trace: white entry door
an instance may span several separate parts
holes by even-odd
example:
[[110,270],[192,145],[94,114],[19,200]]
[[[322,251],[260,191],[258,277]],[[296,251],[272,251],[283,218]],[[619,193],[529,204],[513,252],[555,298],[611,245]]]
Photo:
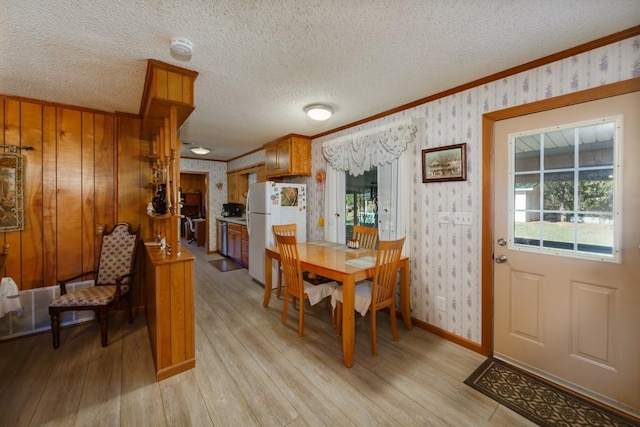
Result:
[[[636,92],[577,105],[495,122],[494,279],[494,354],[542,375],[618,407],[640,411],[640,93]],[[612,119],[615,124],[616,153],[604,154],[613,144],[607,140],[612,126],[607,125]],[[567,123],[576,130],[568,130]]]

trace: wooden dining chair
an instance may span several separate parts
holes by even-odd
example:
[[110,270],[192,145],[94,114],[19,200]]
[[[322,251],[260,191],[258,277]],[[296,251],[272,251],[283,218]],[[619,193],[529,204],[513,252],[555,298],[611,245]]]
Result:
[[378,227],[369,227],[358,225],[354,225],[353,230],[353,234],[352,238],[359,241],[359,248],[364,249],[375,249],[378,238]]
[[[126,301],[128,307],[129,323],[133,323],[131,295],[140,228],[134,230],[130,224],[122,222],[116,224],[110,232],[106,226],[103,233],[98,268],[94,271],[88,271],[67,279],[59,281],[60,295],[53,298],[49,304],[49,310],[53,342],[53,347],[57,349],[60,343],[60,314],[66,311],[93,310],[100,322],[102,347],[106,347],[108,340],[108,311],[122,299]],[[67,292],[66,284],[77,279],[93,276],[95,284],[72,292]]]
[[[273,225],[272,229],[275,236],[280,235],[293,236],[297,236],[297,224],[293,223],[294,224],[287,224]],[[281,296],[282,282],[282,275],[283,275],[281,262],[278,261],[278,272],[277,290],[276,295],[278,298]]]
[[[404,237],[397,240],[379,241],[378,246],[373,281],[364,281],[357,283],[354,290],[355,294],[354,308],[364,317],[369,309],[371,312],[370,327],[372,354],[377,355],[377,333],[376,314],[380,309],[389,308],[393,340],[398,341],[398,335],[395,308],[396,288],[399,264],[405,239]],[[335,289],[331,299],[335,302],[335,309],[336,331],[339,336],[342,332],[342,286]]]
[[288,313],[289,299],[294,303],[297,299],[300,303],[299,308],[298,336],[303,337],[305,300],[309,301],[310,305],[314,305],[326,298],[331,296],[336,285],[335,281],[315,285],[303,279],[303,273],[299,257],[296,236],[276,235],[276,240],[280,255],[281,262],[284,274],[284,307],[281,321],[285,325]]

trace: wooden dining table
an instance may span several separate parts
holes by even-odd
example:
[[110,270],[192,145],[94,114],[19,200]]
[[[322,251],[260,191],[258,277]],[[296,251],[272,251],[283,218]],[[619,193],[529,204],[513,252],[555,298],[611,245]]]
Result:
[[[304,271],[325,277],[342,283],[343,291],[343,328],[342,332],[343,350],[343,358],[345,366],[352,367],[354,362],[355,328],[354,291],[356,281],[373,278],[375,267],[375,250],[349,249],[347,245],[330,242],[308,242],[298,244],[299,257]],[[403,256],[400,260],[399,268],[400,274],[400,309],[404,323],[407,329],[411,330],[412,326],[410,314],[409,257]],[[266,248],[265,259],[265,292],[263,306],[268,307],[271,296],[273,283],[272,274],[272,261],[281,259],[277,246]]]

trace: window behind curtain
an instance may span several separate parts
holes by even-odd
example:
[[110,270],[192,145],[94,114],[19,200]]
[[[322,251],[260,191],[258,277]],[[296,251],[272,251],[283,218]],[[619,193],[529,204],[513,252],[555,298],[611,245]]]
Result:
[[378,187],[377,168],[375,167],[363,174],[355,177],[345,172],[345,204],[346,208],[345,229],[345,243],[353,234],[353,225],[359,225],[373,227],[378,227]]

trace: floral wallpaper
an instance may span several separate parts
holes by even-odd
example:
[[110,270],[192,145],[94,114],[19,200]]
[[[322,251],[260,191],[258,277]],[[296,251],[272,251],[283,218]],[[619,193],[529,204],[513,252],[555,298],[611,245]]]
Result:
[[227,168],[230,172],[235,170],[253,166],[265,162],[265,150],[259,150],[257,151],[242,157],[233,160],[228,162]]
[[[215,221],[211,220],[222,211],[222,204],[226,202],[227,194],[226,182],[227,162],[192,159],[180,159],[180,168],[181,172],[206,172],[208,185],[208,206],[206,207],[209,218],[209,250],[215,250],[215,242],[217,241]],[[216,183],[223,183],[221,188],[216,187]]]
[[[484,113],[512,107],[640,76],[640,37],[635,37],[600,48],[436,100],[363,125],[319,138],[312,142],[312,176],[304,179],[308,186],[308,235],[310,240],[322,240],[323,230],[317,223],[323,212],[323,186],[315,180],[316,172],[327,167],[321,148],[322,142],[407,117],[413,117],[419,125],[419,135],[409,148],[412,158],[411,206],[411,234],[409,238],[411,258],[412,317],[479,344],[481,340],[481,275],[482,117]],[[421,174],[421,149],[467,142],[467,181],[423,185]],[[473,226],[439,224],[438,211],[472,212]],[[436,296],[445,298],[447,311],[437,311],[435,305]]]

